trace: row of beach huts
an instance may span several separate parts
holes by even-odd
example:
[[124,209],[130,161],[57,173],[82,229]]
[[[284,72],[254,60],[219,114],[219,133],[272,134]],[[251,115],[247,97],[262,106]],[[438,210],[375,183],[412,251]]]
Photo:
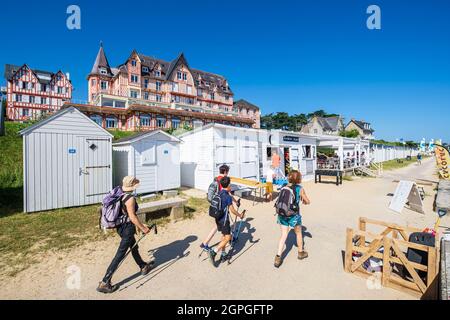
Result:
[[174,189],[183,186],[206,190],[213,179],[218,173],[218,167],[223,164],[230,165],[230,175],[240,178],[260,181],[271,164],[272,153],[276,152],[281,158],[281,168],[293,168],[301,171],[306,181],[312,179],[317,168],[318,146],[335,149],[338,170],[345,170],[347,158],[353,158],[353,166],[368,165],[370,161],[379,162],[416,155],[418,151],[401,147],[372,146],[368,140],[345,138],[337,136],[319,136],[286,131],[243,128],[216,124],[210,124],[193,130],[176,137],[159,130],[139,133],[113,142],[113,136],[75,108],[71,107],[62,110],[47,118],[21,131],[23,138],[24,213],[99,203],[114,185],[119,185],[125,175],[135,175],[141,182],[136,193],[142,194]]

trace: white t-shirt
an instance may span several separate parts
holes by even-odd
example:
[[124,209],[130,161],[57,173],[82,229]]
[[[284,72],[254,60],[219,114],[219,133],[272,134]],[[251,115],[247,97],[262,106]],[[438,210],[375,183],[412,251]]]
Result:
[[273,183],[273,175],[276,173],[273,171],[274,170],[269,167],[267,171],[266,183],[267,182]]

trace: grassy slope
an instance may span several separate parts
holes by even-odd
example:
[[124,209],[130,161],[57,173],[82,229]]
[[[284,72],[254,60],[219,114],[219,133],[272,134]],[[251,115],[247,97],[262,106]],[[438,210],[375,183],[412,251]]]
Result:
[[[392,170],[402,168],[414,163],[417,162],[417,157],[413,156],[415,157],[411,157],[411,160],[401,159],[402,162],[398,162],[397,160],[391,160],[383,162],[383,170]],[[425,158],[427,157],[423,157],[423,159]]]
[[[98,228],[98,220],[97,205],[64,209],[26,214],[22,212],[22,188],[23,184],[22,171],[22,138],[17,132],[28,125],[6,122],[6,135],[0,138],[0,266],[0,274],[7,274],[11,276],[26,268],[39,259],[39,255],[47,251],[57,251],[72,248],[88,241],[97,241],[106,237]],[[190,198],[185,209],[185,218],[191,218],[196,213],[206,212],[208,204],[204,199]],[[112,131],[113,136],[117,139],[134,134],[133,132]],[[156,222],[163,225],[169,219],[163,218]]]
[[0,217],[9,214],[22,211],[22,187],[23,183],[22,166],[22,139],[18,132],[28,126],[25,124],[6,122],[5,124],[6,132],[5,136],[0,137]]

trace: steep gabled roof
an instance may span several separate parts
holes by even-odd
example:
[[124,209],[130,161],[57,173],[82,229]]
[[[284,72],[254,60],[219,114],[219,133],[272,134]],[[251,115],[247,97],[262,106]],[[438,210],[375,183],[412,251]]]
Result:
[[[32,69],[27,65],[25,64],[21,66],[12,65],[10,64],[6,64],[5,66],[5,70],[4,74],[7,81],[11,81],[18,70],[19,70],[25,66],[31,70],[31,71],[38,80],[41,83],[46,84],[50,83],[55,76],[59,73],[61,73],[65,78],[66,76],[60,69],[59,71],[55,73],[48,71],[40,70],[36,69]],[[71,83],[70,79],[69,82]]]
[[336,131],[340,130],[339,125],[341,118],[340,116],[335,116],[331,117],[315,117],[319,123],[325,131]]
[[90,74],[101,74],[100,72],[100,68],[105,68],[107,71],[107,76],[112,76],[114,75],[107,59],[103,48],[103,45],[101,44],[97,55],[93,66],[91,70]]
[[167,80],[168,80],[175,69],[178,65],[183,64],[187,67],[190,72],[190,70],[189,65],[183,53],[180,53],[178,57],[171,62],[165,77],[166,79]]
[[240,99],[236,101],[232,104],[237,105],[242,105],[248,108],[257,109],[257,110],[261,109],[257,106],[251,103],[246,100],[242,99]]
[[365,125],[369,125],[370,127],[370,123],[368,122],[363,121],[359,120],[351,119],[351,120],[347,125],[347,126],[352,122],[361,129],[362,129],[364,133],[372,133],[375,131],[372,129],[367,129]]

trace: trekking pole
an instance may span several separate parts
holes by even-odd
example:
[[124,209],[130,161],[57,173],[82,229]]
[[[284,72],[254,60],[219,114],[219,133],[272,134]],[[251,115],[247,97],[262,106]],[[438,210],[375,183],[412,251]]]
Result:
[[[138,244],[147,234],[143,234],[136,242],[127,252],[125,255],[119,263],[115,271],[117,271],[122,263],[123,263],[128,255]],[[155,223],[150,226],[149,225],[150,232],[154,227],[154,233],[156,236],[157,232],[157,226]]]

